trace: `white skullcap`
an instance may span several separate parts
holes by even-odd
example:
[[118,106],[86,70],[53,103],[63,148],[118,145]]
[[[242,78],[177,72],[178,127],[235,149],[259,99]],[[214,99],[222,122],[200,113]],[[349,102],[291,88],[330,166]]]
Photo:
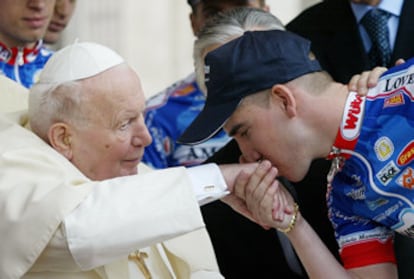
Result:
[[75,43],[65,47],[53,54],[46,64],[40,75],[38,83],[60,83],[78,80],[94,76],[107,70],[124,62],[124,59],[114,51],[107,47],[96,43],[84,42],[79,43],[75,42]]

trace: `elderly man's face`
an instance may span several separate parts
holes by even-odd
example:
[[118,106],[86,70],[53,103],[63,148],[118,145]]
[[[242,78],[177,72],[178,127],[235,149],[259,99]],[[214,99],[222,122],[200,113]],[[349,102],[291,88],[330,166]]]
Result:
[[0,0],[0,41],[8,47],[25,46],[30,46],[43,37],[45,33],[52,15],[55,3],[55,0],[39,0],[35,1],[29,0]]
[[141,160],[145,147],[150,144],[151,138],[145,125],[142,114],[145,107],[145,98],[138,77],[134,71],[124,64],[108,70],[95,77],[82,81],[83,92],[88,95],[88,99],[84,102],[82,110],[85,115],[86,124],[74,127],[74,133],[71,139],[72,156],[71,160],[85,175],[94,180],[101,180],[121,176],[136,174],[138,164]]

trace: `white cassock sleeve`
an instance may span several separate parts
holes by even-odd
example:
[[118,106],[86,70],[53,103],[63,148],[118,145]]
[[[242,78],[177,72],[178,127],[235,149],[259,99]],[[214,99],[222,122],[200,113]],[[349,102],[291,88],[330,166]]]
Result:
[[205,226],[198,206],[222,197],[228,193],[226,184],[217,165],[209,164],[190,168],[179,167],[154,171],[144,174],[116,178],[95,183],[92,193],[73,211],[64,220],[64,225],[69,248],[73,257],[82,270],[88,270],[108,263],[123,257],[135,249],[149,246],[195,230]]
[[187,169],[189,176],[191,180],[195,196],[200,206],[211,202],[221,198],[225,196],[230,193],[227,189],[227,186],[222,175],[218,166],[214,163],[210,164],[194,167]]

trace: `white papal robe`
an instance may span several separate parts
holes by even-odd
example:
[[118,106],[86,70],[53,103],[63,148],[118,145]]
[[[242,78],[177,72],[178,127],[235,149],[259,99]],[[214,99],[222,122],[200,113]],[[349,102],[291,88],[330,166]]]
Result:
[[[194,195],[193,184],[185,168],[177,168],[118,178],[99,182],[90,180],[80,172],[67,160],[29,130],[23,127],[27,122],[24,113],[0,114],[0,279],[37,278],[79,279],[84,278],[145,278],[133,259],[128,261],[128,254],[137,250],[149,255],[144,261],[153,278],[191,278],[196,279],[221,278],[209,237],[205,229],[197,201]],[[27,102],[27,94],[21,92],[22,102],[13,103],[14,108],[6,107],[3,112],[10,112],[25,106]],[[133,195],[121,200],[116,200],[120,187],[131,188]],[[98,212],[85,217],[83,207],[93,206],[94,202],[104,215],[100,216]],[[76,233],[85,229],[85,221],[90,227],[90,234],[85,237]],[[7,98],[9,92],[3,93],[0,80],[0,100]],[[78,223],[83,223],[83,228],[75,228],[77,215],[81,219]],[[106,201],[101,189],[109,189]],[[64,224],[71,224],[69,230]]]

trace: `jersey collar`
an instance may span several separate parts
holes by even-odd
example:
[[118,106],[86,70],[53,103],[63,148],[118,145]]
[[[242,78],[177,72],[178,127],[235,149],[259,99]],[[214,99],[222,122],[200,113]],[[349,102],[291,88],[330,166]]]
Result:
[[40,50],[43,45],[43,41],[39,40],[35,45],[35,46],[31,48],[19,47],[12,47],[10,48],[5,45],[1,42],[0,43],[0,61],[4,61],[6,63],[12,65],[18,64],[19,66],[24,64],[29,63],[35,60]]
[[357,142],[359,138],[360,132],[362,125],[365,106],[365,102],[366,98],[361,96],[354,92],[350,92],[350,93],[346,101],[345,107],[341,123],[333,146],[330,153],[326,158],[330,160],[339,156],[347,158],[351,156],[348,154],[344,154],[340,151],[344,149],[350,150],[354,150]]

